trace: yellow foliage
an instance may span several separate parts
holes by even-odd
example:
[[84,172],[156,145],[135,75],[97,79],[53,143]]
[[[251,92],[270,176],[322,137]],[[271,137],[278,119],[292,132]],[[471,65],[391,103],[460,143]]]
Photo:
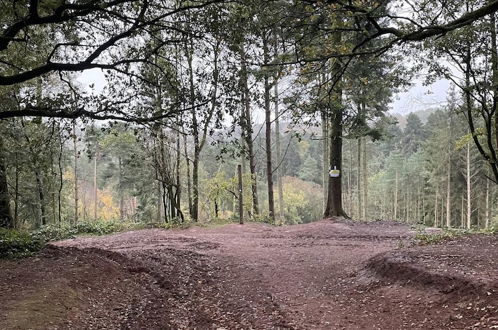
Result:
[[64,180],[74,182],[74,170],[71,168],[67,168],[65,172],[63,174],[63,178]]
[[98,212],[99,218],[106,220],[111,220],[118,219],[120,214],[119,213],[119,209],[118,205],[114,202],[112,194],[110,190],[107,189],[99,192],[98,196],[99,198],[98,205],[99,207]]
[[293,224],[313,221],[321,219],[322,207],[322,190],[320,186],[311,182],[307,182],[295,177],[283,177],[284,204],[285,208],[284,215],[286,224]]

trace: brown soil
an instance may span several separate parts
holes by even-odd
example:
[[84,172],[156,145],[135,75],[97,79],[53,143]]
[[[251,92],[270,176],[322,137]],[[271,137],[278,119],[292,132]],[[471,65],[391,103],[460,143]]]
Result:
[[414,234],[407,226],[382,222],[368,223],[338,222],[324,220],[310,224],[286,227],[275,227],[259,224],[233,225],[211,228],[196,227],[185,230],[144,230],[101,237],[83,238],[58,242],[47,248],[38,256],[21,260],[0,260],[0,329],[467,329],[498,329],[498,236],[469,236],[432,246],[415,246],[411,244]]

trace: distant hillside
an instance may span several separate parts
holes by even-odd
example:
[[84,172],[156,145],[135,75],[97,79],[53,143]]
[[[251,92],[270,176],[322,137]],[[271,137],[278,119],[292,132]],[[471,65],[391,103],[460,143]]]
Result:
[[[429,116],[437,110],[438,109],[428,109],[424,110],[421,110],[413,112],[410,112],[416,114],[421,120],[424,124],[427,122]],[[407,118],[409,114],[404,115],[398,114],[397,113],[392,115],[398,120],[398,124],[401,129],[404,129],[406,125],[406,118]]]

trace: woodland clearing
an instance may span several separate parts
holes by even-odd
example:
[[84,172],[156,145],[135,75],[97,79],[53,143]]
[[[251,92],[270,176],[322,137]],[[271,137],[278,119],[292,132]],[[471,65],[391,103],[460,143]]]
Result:
[[435,329],[498,328],[498,237],[494,235],[469,235],[431,245],[414,245],[415,232],[407,226],[398,223],[382,222],[361,223],[345,221],[322,220],[311,224],[277,227],[261,224],[227,225],[208,228],[196,227],[180,230],[140,230],[99,237],[82,237],[53,243],[36,256],[24,259],[0,261],[0,329],[259,329]]

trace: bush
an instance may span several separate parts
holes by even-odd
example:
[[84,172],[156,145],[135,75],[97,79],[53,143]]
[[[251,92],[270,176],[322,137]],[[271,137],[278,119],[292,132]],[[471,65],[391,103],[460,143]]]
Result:
[[179,223],[178,221],[166,223],[153,223],[149,224],[129,222],[122,222],[102,221],[84,222],[80,222],[73,226],[66,224],[56,225],[52,224],[46,225],[32,232],[27,232],[0,228],[0,258],[14,258],[28,256],[40,250],[47,242],[73,238],[79,235],[87,234],[92,235],[105,235],[118,232],[148,228],[159,228],[163,229],[182,228],[188,228],[191,223]]
[[31,235],[32,237],[41,241],[46,242],[67,239],[76,237],[78,233],[77,229],[66,224],[60,226],[56,225],[50,224],[42,227],[32,232]]
[[40,250],[45,242],[33,236],[26,232],[22,232],[14,230],[0,228],[0,258],[12,258],[19,257],[28,256]]
[[[169,222],[157,222],[149,223],[144,226],[139,226],[142,228],[133,228],[136,229],[141,229],[145,228],[150,229],[156,228],[159,229],[187,229],[191,226],[191,222],[186,221],[182,223],[178,221],[171,221]],[[199,226],[202,223],[198,223]]]
[[123,225],[116,222],[108,221],[97,221],[93,222],[80,222],[76,224],[75,229],[78,234],[84,234],[103,235],[110,234],[125,229]]

